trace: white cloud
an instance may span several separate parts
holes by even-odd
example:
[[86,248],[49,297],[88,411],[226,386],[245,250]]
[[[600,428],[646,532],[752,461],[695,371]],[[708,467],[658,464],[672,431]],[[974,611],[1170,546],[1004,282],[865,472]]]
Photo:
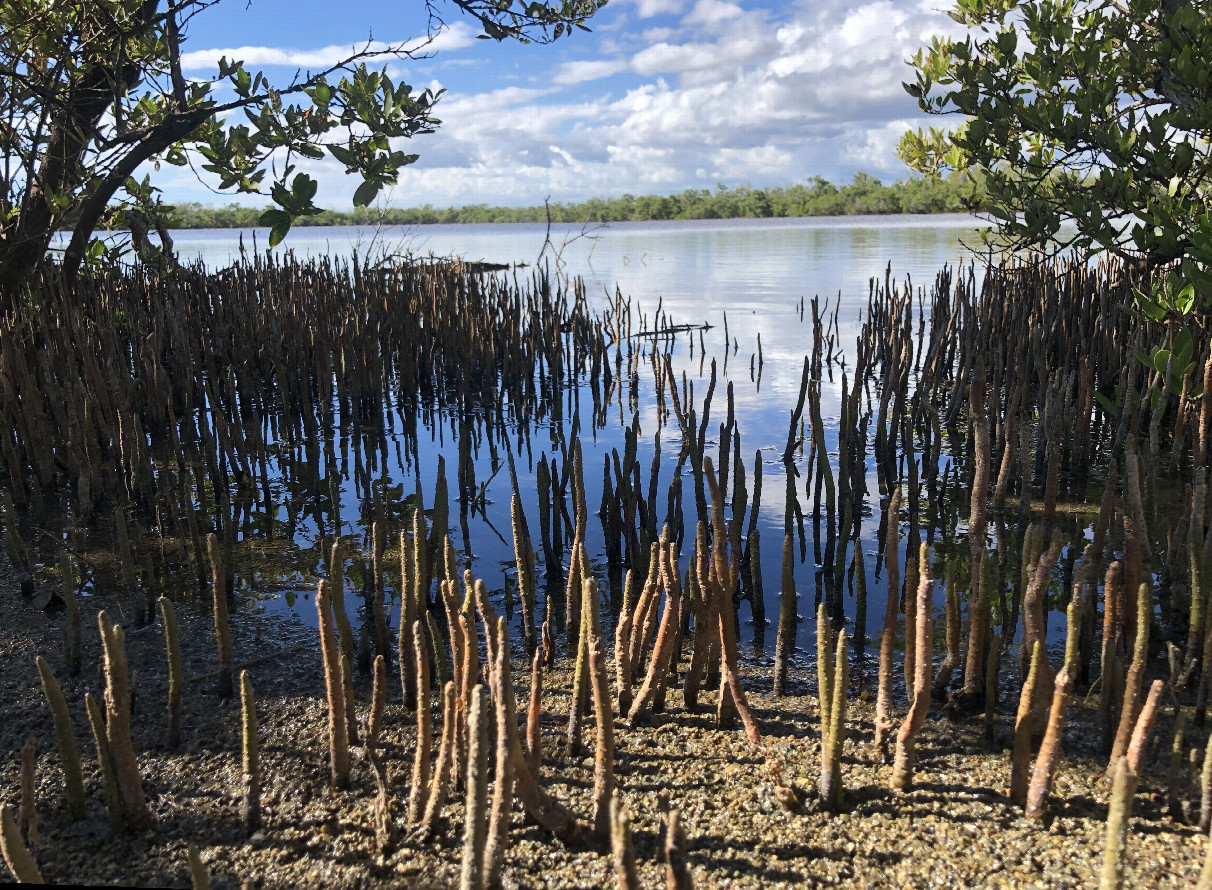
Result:
[[777,28],[775,35],[780,44],[787,46],[795,46],[803,36],[805,32],[803,27],[797,23],[791,24]]
[[721,0],[697,0],[691,12],[683,18],[683,24],[696,24],[713,26],[725,21],[739,17],[743,14],[743,10],[737,5]]
[[[435,110],[444,123],[437,133],[408,144],[422,159],[402,172],[394,200],[401,204],[538,203],[548,193],[558,200],[699,187],[704,181],[776,186],[818,174],[842,183],[862,168],[887,179],[906,173],[892,150],[905,128],[921,125],[915,105],[899,85],[910,73],[903,61],[922,43],[922,35],[955,33],[954,22],[917,0],[808,0],[762,9],[720,0],[625,0],[620,25],[605,40],[596,29],[553,57],[540,48],[518,50],[525,62],[501,64],[493,49],[477,80],[453,66],[441,72],[448,92]],[[323,205],[346,206],[355,184],[327,161],[314,164]],[[644,29],[645,19],[658,15],[683,15],[682,20]],[[302,57],[278,50],[291,58],[287,64],[302,65]],[[314,62],[334,49],[317,50]]]
[[519,106],[535,108],[549,107],[530,104],[554,92],[555,88],[530,88],[510,86],[477,94],[461,94],[450,96],[441,102],[439,117],[452,128],[482,126],[491,121],[495,113],[505,113]]
[[644,30],[641,35],[644,42],[650,44],[666,41],[677,34],[675,29],[667,27],[658,27]]
[[769,59],[773,42],[768,34],[754,33],[738,33],[725,41],[713,43],[692,43],[674,44],[663,42],[652,45],[635,54],[631,61],[631,68],[641,75],[666,74],[691,74],[704,71],[713,71],[716,78],[731,78],[736,68],[760,64]]
[[310,50],[287,49],[264,46],[245,46],[197,50],[181,54],[182,70],[191,71],[216,68],[221,57],[231,61],[243,61],[246,66],[282,66],[312,70],[329,68],[356,52],[368,51],[382,54],[390,50],[414,53],[430,53],[463,48],[475,43],[475,33],[465,22],[457,22],[429,38],[416,38],[396,43],[380,41],[367,41],[350,45],[332,45]]
[[597,60],[595,61],[577,61],[564,63],[557,67],[552,78],[554,83],[562,85],[571,85],[606,78],[627,68],[624,62],[613,60]]
[[770,72],[780,78],[796,74],[807,74],[825,71],[831,66],[833,59],[832,55],[827,49],[815,47],[804,51],[781,56],[772,60],[770,64]]
[[792,159],[790,153],[772,145],[763,145],[750,148],[721,148],[714,157],[715,164],[722,174],[730,178],[745,179],[755,176],[765,178],[778,175],[781,171],[786,170]]
[[649,18],[663,14],[677,14],[684,8],[685,0],[633,0],[640,18]]
[[679,73],[709,66],[714,63],[714,47],[707,45],[686,44],[676,45],[665,42],[661,42],[645,49],[635,55],[632,60],[632,68],[641,75],[650,75],[660,73]]
[[899,55],[900,47],[905,44],[909,33],[905,26],[908,15],[889,0],[881,1],[861,6],[846,17],[837,33],[843,46],[849,48],[863,48],[868,55],[868,62],[872,58],[884,59],[895,53]]
[[867,129],[851,140],[849,155],[856,165],[870,172],[891,172],[898,175],[903,174],[903,166],[895,154],[895,149],[903,133],[912,128],[922,127],[936,121],[926,121],[917,118],[894,120],[880,126]]
[[548,146],[550,152],[559,157],[569,167],[575,170],[579,171],[583,170],[583,166],[567,151],[555,145]]

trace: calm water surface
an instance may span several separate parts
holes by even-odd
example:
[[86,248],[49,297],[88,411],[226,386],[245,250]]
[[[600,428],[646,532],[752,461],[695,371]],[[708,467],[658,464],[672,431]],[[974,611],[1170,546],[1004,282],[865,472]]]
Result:
[[[804,355],[812,348],[811,300],[815,296],[839,309],[840,348],[852,366],[857,334],[872,278],[883,279],[889,269],[893,280],[928,289],[941,268],[973,261],[966,244],[978,244],[977,221],[967,216],[900,217],[622,223],[586,230],[579,226],[554,226],[544,261],[557,274],[583,277],[590,298],[604,304],[616,288],[654,323],[658,306],[671,323],[711,324],[702,335],[681,335],[674,344],[673,367],[693,382],[700,409],[714,357],[720,377],[712,410],[712,430],[724,419],[726,384],[733,383],[742,449],[750,482],[755,451],[762,456],[764,480],[760,523],[767,618],[777,621],[785,499],[785,472],[781,457],[798,392]],[[521,265],[513,274],[530,275],[544,245],[544,225],[508,224],[374,229],[351,227],[295,229],[276,252],[293,251],[297,257],[405,252]],[[471,519],[469,539],[455,541],[464,557],[499,597],[513,571],[508,474],[500,473],[490,485],[488,515]],[[267,230],[196,230],[173,233],[181,259],[200,258],[213,269],[232,262],[268,243]],[[600,499],[602,457],[621,445],[631,412],[619,408],[606,429],[592,429],[591,406],[582,402],[586,482],[591,506]],[[877,575],[878,487],[869,451],[867,516],[860,533],[869,578],[868,635],[878,636],[885,594]],[[258,608],[294,614],[309,624],[316,612],[303,595],[281,596],[281,580],[252,578]],[[807,558],[795,566],[800,616],[811,618],[821,589],[808,523]],[[421,444],[421,478],[425,491],[431,495],[439,450],[446,455],[450,489],[455,492],[456,449],[447,430],[442,443]],[[838,367],[823,383],[822,409],[830,450],[835,449],[842,373]],[[651,462],[657,420],[651,380],[646,380],[640,406],[642,468]],[[676,429],[662,432],[661,510],[678,448]],[[304,563],[320,564],[314,529],[303,528],[295,539]],[[344,481],[345,522],[361,533],[353,483]],[[605,563],[600,521],[590,515],[590,558]],[[386,469],[403,491],[413,491],[412,469],[401,464]],[[534,494],[534,469],[522,455],[518,468],[522,488]],[[796,643],[812,650],[815,622],[802,620]],[[754,637],[748,604],[742,605],[742,639],[747,643]],[[808,512],[812,504],[803,491],[808,461],[800,459],[799,501]],[[767,654],[773,650],[773,622],[764,637]],[[846,620],[854,619],[854,599],[845,599]],[[687,479],[684,500],[693,514],[693,495]],[[534,459],[544,447],[541,436],[534,441]],[[709,454],[719,438],[708,433]],[[488,479],[491,470],[477,470],[477,479]],[[296,591],[309,589],[301,575]],[[759,339],[763,365],[757,374]]]
[[[545,260],[565,275],[583,277],[590,296],[612,294],[616,287],[652,317],[659,306],[674,323],[712,324],[703,344],[723,370],[725,315],[728,327],[728,379],[735,381],[738,412],[745,411],[741,430],[751,437],[773,420],[773,433],[786,439],[786,419],[798,394],[803,356],[811,347],[810,310],[800,322],[800,300],[841,301],[839,324],[843,351],[851,355],[872,276],[882,279],[889,268],[894,280],[927,288],[943,266],[971,262],[974,255],[966,245],[979,244],[975,218],[957,215],[756,220],[722,220],[615,223],[599,228],[554,225],[550,236],[560,262],[553,263],[554,248],[548,247]],[[372,228],[368,227],[296,228],[274,253],[292,252],[298,257],[405,253],[534,266],[544,245],[546,226],[539,224],[495,224]],[[239,260],[241,240],[247,253],[268,243],[268,230],[190,230],[173,233],[181,259],[200,258],[213,269]],[[756,356],[760,333],[764,365],[760,389],[749,382],[750,355]],[[836,413],[841,378],[826,387],[822,411]]]

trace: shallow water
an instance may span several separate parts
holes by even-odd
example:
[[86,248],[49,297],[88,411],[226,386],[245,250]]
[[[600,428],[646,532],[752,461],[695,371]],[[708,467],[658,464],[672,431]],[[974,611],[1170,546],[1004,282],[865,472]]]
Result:
[[[962,216],[622,223],[598,228],[555,226],[544,252],[545,226],[537,225],[426,226],[378,231],[353,227],[295,229],[277,252],[291,251],[299,258],[321,255],[375,257],[388,253],[431,254],[519,265],[511,274],[528,276],[538,260],[562,276],[583,278],[589,298],[604,307],[616,288],[637,310],[635,331],[671,324],[711,325],[709,329],[675,336],[670,351],[673,368],[692,385],[700,411],[714,359],[719,376],[706,440],[714,457],[731,383],[742,452],[751,489],[755,451],[761,456],[764,480],[759,525],[768,630],[754,628],[748,603],[742,605],[742,644],[771,653],[777,619],[786,497],[783,452],[799,388],[804,357],[812,343],[811,300],[819,295],[826,317],[837,310],[840,362],[822,383],[822,414],[834,467],[843,368],[849,367],[872,279],[887,275],[917,291],[930,286],[941,268],[974,259],[965,245],[978,243],[975,219]],[[323,567],[314,524],[302,515],[291,522],[294,538],[267,548],[253,543],[241,585],[253,607],[315,623],[311,578]],[[509,511],[509,473],[499,471],[486,488],[486,511],[469,517],[464,538],[452,509],[452,530],[461,559],[502,599],[515,574]],[[580,400],[591,560],[604,576],[605,554],[601,524],[595,513],[601,494],[603,456],[622,449],[632,407],[615,405],[605,427],[594,429],[591,399]],[[182,260],[199,258],[211,268],[223,267],[267,243],[267,231],[196,230],[173,233]],[[880,507],[874,461],[868,448],[867,494],[859,537],[865,557],[868,585],[866,635],[878,637],[886,597],[877,560]],[[795,580],[799,596],[797,645],[811,650],[815,636],[814,612],[823,590],[813,524],[808,518],[806,547],[796,553]],[[420,483],[430,506],[439,453],[445,455],[449,490],[456,492],[457,445],[450,425],[420,430]],[[388,433],[387,464],[373,471],[393,499],[416,490],[416,475],[410,461],[400,458],[403,423]],[[518,474],[533,534],[537,539],[535,461],[559,439],[554,430],[532,430],[531,449],[518,455]],[[639,460],[646,479],[658,426],[656,400],[648,362],[640,361]],[[352,475],[352,461],[341,460],[342,528],[350,545],[365,544],[368,534]],[[665,496],[681,443],[676,429],[666,426],[661,433],[662,458],[657,501],[663,519]],[[350,564],[346,590],[351,610],[361,605],[359,565]],[[797,453],[799,501],[808,514],[807,453]],[[693,518],[692,484],[684,479],[689,551]],[[855,619],[853,588],[841,601],[847,624]],[[483,482],[493,473],[481,453],[475,476]],[[940,583],[935,594],[936,609],[944,602]]]
[[[966,217],[896,217],[865,219],[708,221],[617,224],[589,231],[565,226],[552,231],[559,261],[548,246],[547,261],[564,275],[584,277],[590,299],[618,291],[633,300],[652,328],[658,308],[673,322],[712,325],[700,335],[678,337],[671,356],[676,374],[685,371],[701,404],[714,357],[719,373],[711,430],[724,418],[726,384],[732,383],[744,457],[751,485],[754,453],[760,451],[763,464],[763,502],[759,516],[768,621],[777,619],[786,481],[781,457],[798,391],[804,354],[811,346],[811,310],[800,311],[801,300],[841,301],[838,322],[842,352],[852,351],[873,275],[882,279],[890,266],[894,280],[910,279],[915,288],[929,285],[940,268],[972,257],[963,244],[976,241],[974,220]],[[382,244],[397,244],[402,237],[413,254],[460,255],[469,259],[533,265],[544,243],[545,226],[523,224],[494,226],[429,226],[379,233]],[[509,482],[503,472],[489,485],[487,517],[471,519],[469,540],[475,572],[500,594],[514,568],[508,516]],[[594,507],[600,491],[602,455],[621,447],[631,410],[616,407],[606,428],[593,431],[587,400],[582,403],[587,494]],[[297,256],[365,252],[374,233],[364,228],[297,229],[286,242]],[[868,519],[860,531],[870,585],[868,634],[883,611],[884,594],[877,579],[878,488],[869,456]],[[183,258],[197,255],[213,267],[237,258],[240,233],[229,231],[178,232],[175,242]],[[820,588],[809,521],[807,559],[795,565],[801,616],[812,617]],[[430,495],[439,451],[444,452],[453,491],[455,450],[448,429],[440,441],[421,442],[421,482]],[[646,469],[652,458],[657,408],[642,365],[640,465]],[[839,368],[824,381],[822,414],[834,447],[841,386]],[[676,459],[677,430],[663,430],[660,504]],[[590,515],[590,550],[593,561],[605,563],[600,522]],[[280,598],[265,601],[268,609],[292,608],[304,621],[314,621],[314,610],[299,599],[291,608]],[[390,466],[389,475],[408,492],[415,487],[409,468]],[[523,457],[518,467],[522,491],[534,491],[535,475]],[[797,643],[812,646],[814,623],[801,621]],[[347,484],[342,500],[353,505],[355,492]],[[242,233],[246,249],[252,248],[253,233]],[[762,362],[760,378],[756,367],[759,337]],[[533,443],[534,459],[541,449],[542,434]],[[853,598],[846,599],[848,618],[853,619]],[[300,545],[307,547],[307,529],[300,529]],[[800,503],[809,504],[800,481]],[[806,477],[806,457],[797,464]],[[708,431],[709,447],[719,438]],[[773,624],[765,643],[773,645]]]

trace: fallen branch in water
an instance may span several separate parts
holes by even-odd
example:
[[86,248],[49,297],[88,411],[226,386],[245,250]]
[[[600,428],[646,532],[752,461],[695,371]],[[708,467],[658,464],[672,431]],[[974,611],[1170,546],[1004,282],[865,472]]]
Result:
[[684,324],[672,325],[664,328],[638,332],[631,335],[631,338],[648,337],[654,338],[679,333],[683,333],[695,331],[707,331],[714,327],[710,324],[705,322],[701,325],[691,324]]

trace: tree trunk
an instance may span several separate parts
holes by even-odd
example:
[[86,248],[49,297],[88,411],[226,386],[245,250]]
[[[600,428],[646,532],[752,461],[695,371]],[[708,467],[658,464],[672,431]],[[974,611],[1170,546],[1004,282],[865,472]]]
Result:
[[[97,131],[97,125],[112,103],[120,85],[132,82],[140,75],[135,65],[116,67],[99,65],[85,70],[64,97],[64,107],[58,115],[36,170],[30,171],[28,187],[13,229],[3,232],[0,250],[0,291],[12,300],[29,281],[45,256],[56,227],[63,219],[54,206],[55,196],[75,194],[84,180],[82,160]],[[155,22],[158,0],[144,0],[135,19],[139,24],[126,35],[128,39],[144,33]]]

